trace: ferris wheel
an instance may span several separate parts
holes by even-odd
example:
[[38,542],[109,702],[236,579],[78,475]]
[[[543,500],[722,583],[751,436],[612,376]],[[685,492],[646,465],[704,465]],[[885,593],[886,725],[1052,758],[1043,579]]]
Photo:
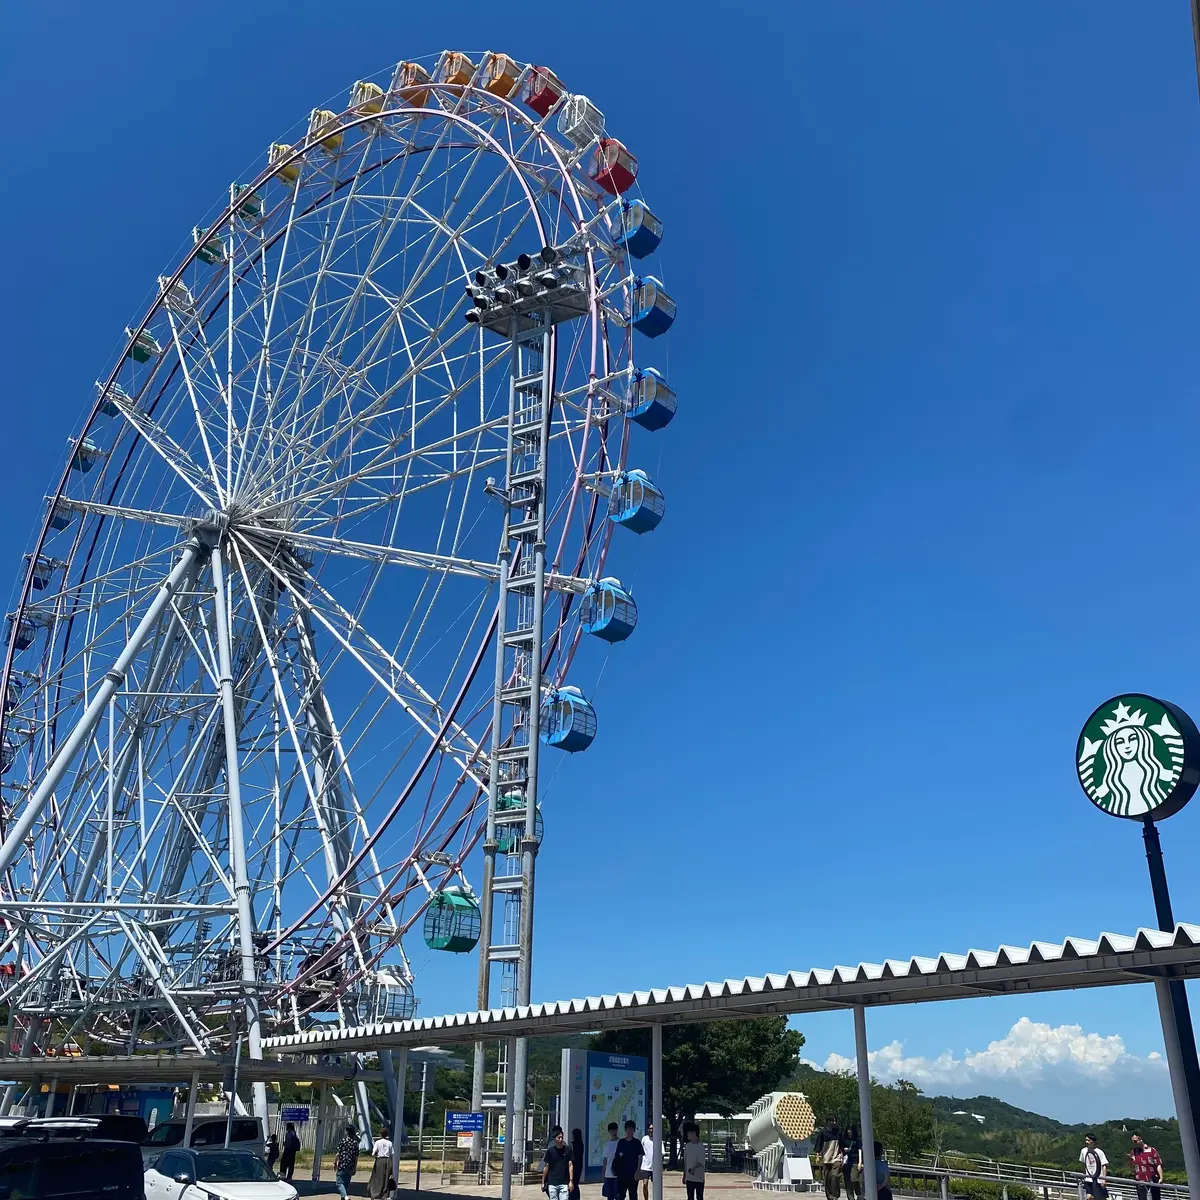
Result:
[[345,110],[314,109],[302,137],[271,146],[261,174],[233,186],[127,335],[119,361],[98,384],[33,542],[9,621],[0,718],[0,985],[10,1053],[220,1052],[243,1035],[254,1058],[266,1034],[411,1016],[416,1003],[407,940],[453,954],[480,949],[480,1003],[528,1001],[540,753],[584,750],[596,734],[596,711],[569,671],[582,637],[624,641],[638,621],[630,588],[605,572],[614,532],[649,533],[664,516],[663,493],[638,463],[677,405],[664,373],[634,360],[674,319],[674,302],[645,267],[663,227],[636,191],[637,162],[586,97],[570,93],[551,71],[496,54],[445,53],[354,84]]

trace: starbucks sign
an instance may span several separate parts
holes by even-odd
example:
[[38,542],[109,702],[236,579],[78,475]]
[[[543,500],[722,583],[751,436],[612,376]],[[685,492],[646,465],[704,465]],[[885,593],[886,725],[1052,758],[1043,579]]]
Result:
[[1094,711],[1081,732],[1077,749],[1077,773],[1084,791],[1097,807],[1113,816],[1137,820],[1167,818],[1180,810],[1191,798],[1200,782],[1200,733],[1188,714],[1173,704],[1141,694],[1126,694],[1107,701]]

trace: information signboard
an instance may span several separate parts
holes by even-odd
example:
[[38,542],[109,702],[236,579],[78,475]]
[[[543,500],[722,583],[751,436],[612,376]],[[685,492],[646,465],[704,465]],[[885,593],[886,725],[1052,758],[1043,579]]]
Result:
[[485,1123],[483,1112],[467,1112],[447,1111],[445,1115],[446,1121],[445,1128],[447,1133],[474,1133],[483,1132]]

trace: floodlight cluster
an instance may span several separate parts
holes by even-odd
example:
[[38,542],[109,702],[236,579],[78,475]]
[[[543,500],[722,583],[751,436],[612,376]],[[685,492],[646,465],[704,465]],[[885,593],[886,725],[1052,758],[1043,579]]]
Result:
[[511,263],[500,263],[478,270],[465,290],[474,305],[463,314],[467,321],[507,335],[512,331],[514,318],[519,328],[531,323],[535,314],[548,312],[552,323],[578,316],[587,311],[588,303],[584,272],[581,267],[566,260],[560,250],[548,245],[533,255],[522,253]]

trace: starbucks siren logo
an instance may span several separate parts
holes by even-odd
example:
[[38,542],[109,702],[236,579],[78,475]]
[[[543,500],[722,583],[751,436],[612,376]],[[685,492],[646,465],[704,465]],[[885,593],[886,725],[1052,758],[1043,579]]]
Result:
[[1080,736],[1077,753],[1077,769],[1080,783],[1094,804],[1111,815],[1133,819],[1161,818],[1177,812],[1190,799],[1200,781],[1200,734],[1187,714],[1172,704],[1139,694],[1130,694],[1109,700],[1091,715]]

